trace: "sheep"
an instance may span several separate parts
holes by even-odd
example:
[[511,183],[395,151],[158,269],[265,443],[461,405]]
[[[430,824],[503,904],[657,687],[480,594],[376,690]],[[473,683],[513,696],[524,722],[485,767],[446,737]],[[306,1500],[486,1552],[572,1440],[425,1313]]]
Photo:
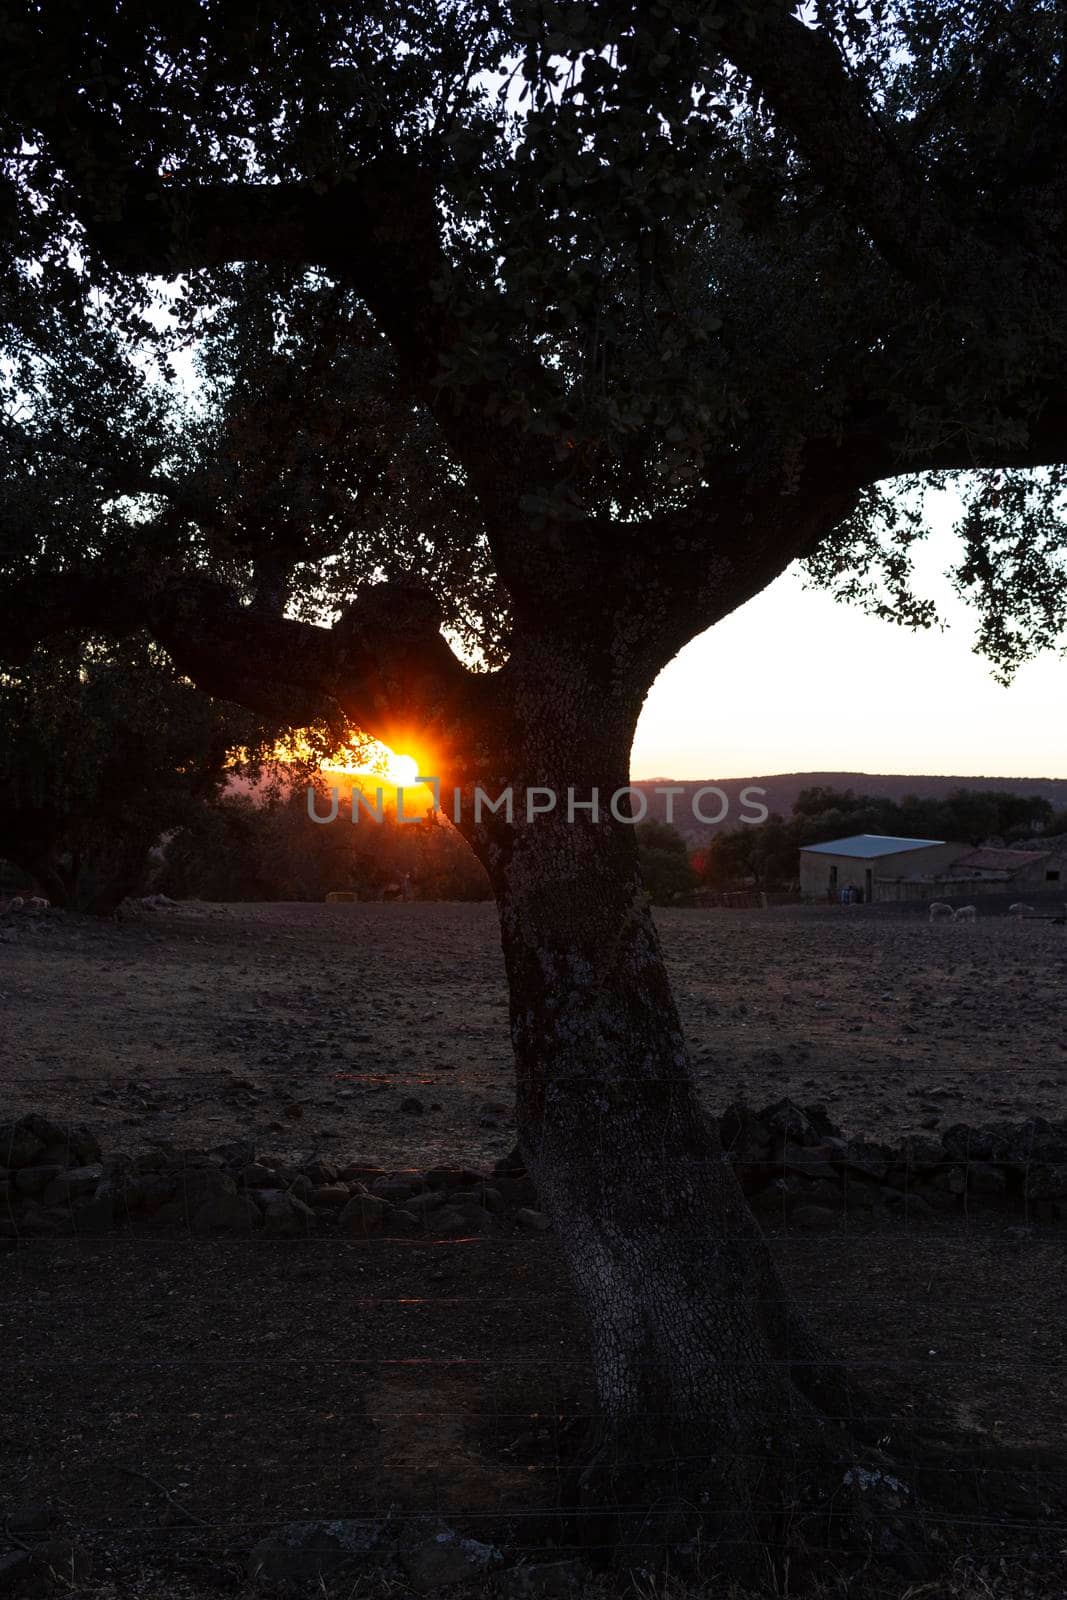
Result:
[[28,899],[26,903],[26,909],[38,911],[49,909],[50,903],[48,899],[40,896],[33,896]]
[[977,909],[972,905],[958,907],[954,912],[953,917],[953,921],[975,921],[977,916]]
[[940,920],[952,920],[955,915],[951,906],[943,902],[932,902],[929,908],[929,920],[932,922]]
[[25,906],[25,899],[21,896],[15,896],[9,901],[7,909],[10,911],[21,911]]
[[1025,916],[1034,914],[1034,907],[1021,902],[1015,902],[1009,908],[1009,914],[1013,915],[1017,918],[1021,918]]

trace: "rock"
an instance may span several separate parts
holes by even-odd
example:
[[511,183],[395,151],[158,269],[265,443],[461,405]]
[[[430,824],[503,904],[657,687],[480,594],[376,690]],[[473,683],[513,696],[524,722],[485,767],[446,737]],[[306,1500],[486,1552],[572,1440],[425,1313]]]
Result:
[[193,1217],[204,1208],[208,1201],[236,1196],[236,1184],[233,1178],[216,1166],[184,1167],[177,1174],[176,1197],[184,1202],[189,1216]]
[[53,1164],[47,1165],[35,1164],[18,1169],[15,1174],[15,1188],[18,1195],[32,1195],[43,1194],[48,1187],[63,1171],[63,1167]]
[[999,1166],[982,1163],[972,1163],[968,1175],[968,1192],[991,1199],[1001,1199],[1006,1193],[1007,1181],[1005,1174]]
[[349,1163],[340,1169],[338,1175],[341,1181],[351,1183],[355,1182],[369,1187],[377,1180],[388,1176],[382,1168],[359,1163]]
[[314,1186],[307,1174],[301,1172],[291,1181],[288,1191],[292,1196],[307,1201],[310,1196]]
[[399,1107],[400,1112],[404,1114],[423,1114],[425,1110],[425,1106],[421,1100],[413,1096],[409,1096],[402,1100]]
[[789,1149],[783,1159],[784,1170],[813,1179],[821,1179],[836,1183],[839,1179],[835,1169],[825,1157],[825,1153],[818,1146],[809,1150],[799,1149]]
[[276,1172],[262,1164],[253,1162],[243,1167],[239,1174],[239,1181],[245,1188],[271,1188],[275,1186],[278,1180]]
[[311,1190],[310,1201],[312,1205],[326,1207],[339,1208],[345,1206],[351,1197],[349,1187],[343,1184],[336,1183],[317,1186]]
[[438,1238],[461,1238],[480,1232],[479,1223],[468,1213],[456,1207],[447,1205],[432,1214],[425,1225],[431,1235]]
[[371,1192],[395,1205],[404,1205],[409,1198],[426,1190],[425,1181],[420,1174],[406,1174],[396,1173],[375,1180],[370,1186]]
[[57,1538],[35,1545],[29,1550],[19,1550],[0,1556],[0,1595],[25,1596],[48,1595],[58,1588],[68,1594],[73,1585],[85,1582],[91,1573],[91,1558],[88,1552],[66,1539]]
[[0,1595],[26,1593],[25,1585],[31,1578],[32,1568],[30,1551],[16,1550],[0,1555]]
[[543,1213],[528,1207],[523,1207],[516,1213],[516,1221],[524,1230],[541,1232],[549,1230],[551,1226],[550,1219]]
[[338,1181],[339,1174],[336,1165],[320,1159],[316,1159],[302,1168],[303,1172],[313,1187],[333,1185]]
[[870,1211],[879,1201],[878,1187],[853,1174],[847,1174],[843,1191],[846,1208],[850,1210]]
[[98,1184],[103,1176],[103,1166],[99,1162],[86,1166],[69,1169],[59,1174],[48,1186],[44,1193],[43,1202],[46,1206],[59,1204],[84,1195],[94,1193]]
[[264,1234],[271,1237],[297,1237],[307,1234],[317,1226],[317,1219],[311,1208],[301,1201],[288,1195],[275,1191],[263,1208],[263,1224]]
[[34,1204],[26,1207],[18,1221],[19,1231],[27,1236],[38,1237],[56,1237],[65,1231],[61,1220]]
[[1027,1200],[1059,1200],[1067,1198],[1067,1165],[1051,1164],[1034,1166],[1026,1173],[1025,1192]]
[[246,1140],[242,1140],[217,1145],[212,1151],[226,1166],[237,1168],[247,1168],[256,1164],[256,1153],[254,1143]]
[[[31,1114],[21,1121],[42,1143],[49,1158],[64,1166],[77,1166],[95,1163],[101,1160],[101,1149],[96,1136],[83,1126],[60,1126],[43,1117]],[[0,1158],[3,1153],[2,1141],[0,1143]],[[43,1154],[39,1159],[46,1159]]]
[[86,1203],[78,1206],[74,1213],[74,1222],[75,1230],[79,1235],[90,1236],[99,1236],[108,1233],[114,1225],[117,1194],[109,1183],[101,1183],[95,1195]]
[[564,1560],[519,1566],[501,1573],[497,1579],[497,1585],[507,1600],[552,1600],[569,1595],[584,1584],[587,1570],[579,1560]]
[[296,1523],[277,1527],[253,1548],[247,1560],[247,1569],[250,1575],[273,1582],[312,1583],[323,1577],[340,1575],[385,1554],[383,1523],[370,1519]]
[[194,1232],[200,1234],[224,1233],[229,1234],[249,1234],[261,1224],[261,1214],[254,1200],[247,1196],[223,1192],[205,1200],[193,1215],[191,1225]]
[[412,1195],[403,1201],[403,1206],[406,1211],[417,1216],[423,1216],[446,1205],[448,1200],[445,1190],[426,1190],[421,1193]]
[[493,1172],[495,1176],[506,1176],[514,1178],[527,1176],[525,1162],[518,1144],[507,1155],[499,1159],[494,1163]]
[[770,1151],[773,1135],[768,1126],[761,1121],[747,1104],[742,1101],[737,1101],[728,1106],[718,1123],[719,1140],[723,1151],[735,1165],[747,1166],[764,1162]]
[[159,1172],[147,1172],[129,1181],[124,1188],[125,1204],[131,1210],[141,1210],[150,1215],[156,1213],[166,1204],[175,1198],[176,1180],[167,1174]]
[[889,1167],[890,1153],[882,1146],[861,1140],[848,1141],[844,1163],[846,1170],[880,1184],[884,1181]]
[[839,1180],[818,1179],[814,1181],[805,1181],[802,1190],[797,1197],[801,1204],[809,1205],[824,1206],[832,1210],[841,1210],[843,1203],[843,1189]]
[[353,1237],[362,1238],[380,1232],[389,1213],[393,1208],[384,1200],[366,1191],[355,1195],[340,1213],[338,1221],[341,1229]]
[[424,1217],[419,1217],[402,1208],[396,1208],[389,1213],[385,1225],[385,1231],[388,1235],[401,1236],[412,1236],[424,1233],[426,1229],[426,1222]]
[[6,1515],[5,1521],[8,1531],[20,1536],[42,1533],[53,1527],[57,1519],[57,1510],[50,1502],[39,1502],[19,1506]]
[[425,1174],[425,1181],[431,1189],[458,1189],[485,1182],[482,1174],[471,1169],[442,1166],[429,1169]]
[[888,1187],[882,1190],[882,1200],[886,1209],[891,1215],[904,1217],[908,1222],[931,1219],[935,1213],[929,1202],[913,1190],[902,1191]]
[[463,1538],[452,1529],[445,1529],[402,1550],[400,1556],[401,1564],[413,1587],[424,1593],[436,1588],[479,1578],[503,1562],[502,1553],[494,1547],[471,1539]]
[[825,1205],[804,1204],[793,1209],[789,1219],[792,1226],[810,1230],[831,1228],[835,1222],[835,1212]]

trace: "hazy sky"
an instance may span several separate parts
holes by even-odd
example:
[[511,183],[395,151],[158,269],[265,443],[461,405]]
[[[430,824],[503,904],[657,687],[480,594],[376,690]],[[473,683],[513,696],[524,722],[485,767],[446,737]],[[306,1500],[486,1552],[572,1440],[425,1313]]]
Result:
[[940,577],[954,556],[949,496],[929,496],[932,532],[923,555],[924,585],[951,624],[948,632],[911,632],[834,601],[825,592],[805,591],[800,573],[792,570],[730,617],[694,641],[662,673],[650,693],[638,729],[632,757],[633,777],[723,778],[796,771],[829,770],[999,776],[1067,777],[1067,661],[1049,655],[1023,668],[1008,690],[993,681],[987,661],[972,652],[976,618]]

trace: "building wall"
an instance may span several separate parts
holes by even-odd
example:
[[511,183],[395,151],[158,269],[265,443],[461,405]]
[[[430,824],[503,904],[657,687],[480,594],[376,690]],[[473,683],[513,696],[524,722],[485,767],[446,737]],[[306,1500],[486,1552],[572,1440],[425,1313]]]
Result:
[[875,899],[878,879],[916,878],[922,876],[934,877],[971,848],[967,845],[947,843],[903,851],[870,859],[800,850],[800,892],[805,898],[824,899],[828,896],[831,870],[836,865],[838,890],[850,881],[863,889],[867,869],[871,869],[875,883]]
[[[1067,851],[1061,850],[1051,854],[1042,861],[1028,866],[1017,874],[1013,874],[1011,881],[1021,888],[1036,888],[1054,890],[1059,886],[1067,897]],[[1047,877],[1048,872],[1058,872],[1059,878],[1051,881]]]

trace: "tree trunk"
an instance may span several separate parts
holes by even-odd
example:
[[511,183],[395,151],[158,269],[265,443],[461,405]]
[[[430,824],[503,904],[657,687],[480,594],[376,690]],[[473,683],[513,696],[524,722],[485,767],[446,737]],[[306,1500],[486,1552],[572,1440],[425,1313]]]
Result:
[[[544,1209],[554,1223],[589,1324],[599,1414],[574,1490],[584,1539],[628,1554],[675,1544],[702,1527],[743,1571],[746,1552],[766,1577],[766,1546],[812,1511],[839,1458],[839,1428],[827,1418],[847,1416],[849,1401],[841,1370],[822,1363],[814,1342],[788,1303],[764,1239],[721,1152],[716,1131],[698,1105],[683,1034],[639,872],[634,825],[612,819],[607,803],[628,781],[628,762],[639,701],[619,699],[551,651],[510,663],[508,744],[500,759],[515,795],[515,824],[494,823],[469,835],[492,878],[500,914],[516,1065],[519,1144]],[[556,809],[526,824],[524,786],[554,789]],[[567,795],[586,802],[599,789],[600,821],[581,809],[568,821]]]

